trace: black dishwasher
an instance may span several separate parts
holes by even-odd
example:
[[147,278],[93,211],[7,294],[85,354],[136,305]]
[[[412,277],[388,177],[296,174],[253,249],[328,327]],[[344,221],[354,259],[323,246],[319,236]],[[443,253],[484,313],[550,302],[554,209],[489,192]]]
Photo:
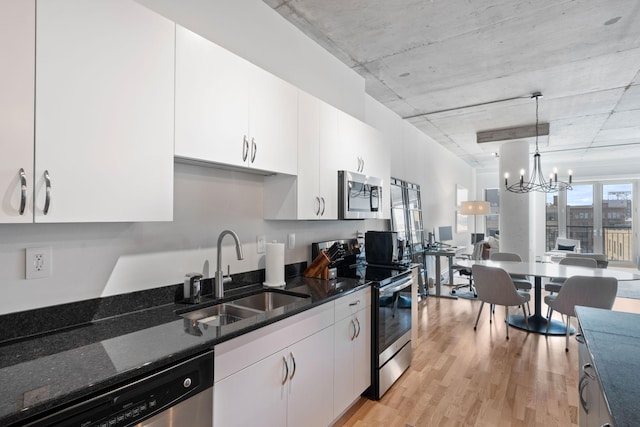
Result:
[[213,418],[213,352],[208,352],[175,364],[139,379],[122,384],[116,388],[76,404],[27,422],[26,426],[63,426],[98,427],[151,426],[155,427],[170,426],[211,427]]

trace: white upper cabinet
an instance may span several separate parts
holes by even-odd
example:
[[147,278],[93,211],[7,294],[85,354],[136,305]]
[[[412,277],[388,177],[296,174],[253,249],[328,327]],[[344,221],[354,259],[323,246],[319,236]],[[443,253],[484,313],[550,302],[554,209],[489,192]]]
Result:
[[299,95],[298,124],[298,149],[297,154],[298,172],[296,177],[280,176],[270,176],[265,178],[265,219],[298,219],[302,220],[321,219],[337,219],[337,171],[333,162],[334,155],[327,147],[330,140],[337,138],[337,109],[300,90]]
[[386,175],[390,173],[390,164],[389,153],[385,151],[381,132],[361,121],[341,111],[338,117],[338,136],[336,149],[342,150],[340,169],[346,170],[380,178],[388,181],[389,177]]
[[176,26],[176,135],[175,156],[182,159],[258,169],[262,171],[289,174],[295,174],[297,170],[297,90],[294,86],[259,68],[210,41],[184,28]]
[[249,123],[248,92],[249,67],[246,61],[198,35],[178,25],[176,29],[176,128],[175,155],[187,159],[241,166],[247,165],[249,154],[247,131]]
[[298,113],[298,89],[285,81],[255,66],[250,65],[249,98],[249,131],[250,145],[249,166],[263,170],[294,175],[297,173],[297,141]]
[[[175,24],[131,0],[42,0],[37,5],[35,141],[36,189],[35,203],[35,222],[165,221],[173,218],[173,160]],[[45,183],[48,174],[50,186]]]
[[35,0],[2,0],[0,4],[0,53],[2,60],[0,71],[0,153],[0,223],[21,223],[34,221],[30,203],[33,192],[34,118],[35,29]]

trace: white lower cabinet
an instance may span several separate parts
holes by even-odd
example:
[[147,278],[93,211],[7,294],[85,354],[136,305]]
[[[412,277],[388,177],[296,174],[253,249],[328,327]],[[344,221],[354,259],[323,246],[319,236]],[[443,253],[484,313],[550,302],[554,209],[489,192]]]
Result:
[[250,425],[271,426],[327,426],[333,419],[333,376],[327,373],[333,372],[333,303],[328,303],[297,315],[223,343],[215,348],[214,384],[214,426],[246,426]]
[[580,407],[579,408],[579,423],[580,427],[597,427],[613,425],[600,383],[597,377],[590,353],[582,335],[578,334],[575,339],[579,342],[579,381],[578,386]]
[[335,362],[334,367],[334,418],[338,417],[370,386],[371,374],[370,370],[371,340],[371,290],[368,288],[351,295],[346,296],[336,302],[336,320],[334,331]]

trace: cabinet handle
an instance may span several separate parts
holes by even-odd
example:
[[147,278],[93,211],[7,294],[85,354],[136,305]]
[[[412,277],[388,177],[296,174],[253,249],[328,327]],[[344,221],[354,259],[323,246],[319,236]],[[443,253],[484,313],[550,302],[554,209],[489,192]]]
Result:
[[19,210],[19,214],[23,216],[25,209],[26,205],[27,193],[27,184],[25,172],[23,168],[20,168],[19,172],[21,184],[21,198]]
[[321,203],[320,198],[317,196],[316,195],[314,204],[315,208],[314,210],[316,215],[319,215],[320,211]]
[[50,208],[51,196],[51,181],[50,176],[47,169],[46,171],[45,169],[44,176],[46,188],[45,195],[46,193],[45,199],[45,203],[43,211],[43,215],[47,215]]
[[289,380],[291,380],[294,378],[296,371],[296,365],[295,358],[292,352],[290,352],[290,354],[293,366],[293,369],[290,375],[289,376]]
[[249,149],[249,143],[246,135],[244,135],[243,138],[243,151],[242,158],[243,162],[247,160],[248,153]]
[[353,332],[350,339],[352,342],[356,337],[356,326],[354,320],[355,319],[351,319],[351,323],[353,327]]
[[359,304],[360,302],[359,298],[358,300],[355,301],[350,303],[349,306],[355,306]]
[[251,143],[252,141],[252,150],[251,159],[251,163],[254,163],[256,155],[257,149],[257,145],[255,141],[255,138],[252,138]]
[[324,197],[320,197],[320,199],[322,203],[322,208],[320,214],[322,216],[324,215],[325,209],[325,201]]
[[586,376],[581,378],[579,385],[579,398],[581,406],[585,411],[585,413],[589,414],[589,410],[588,406],[589,402],[584,398],[583,393],[585,389],[589,384],[588,382],[588,378]]
[[358,338],[360,333],[361,329],[359,321],[359,320],[356,316],[355,320],[357,324],[357,332],[355,336],[355,338]]
[[592,366],[590,363],[586,363],[585,365],[584,363],[582,370],[584,374],[592,380],[594,380],[596,379],[595,374],[591,374],[587,371],[594,368]]
[[283,361],[285,369],[285,374],[282,380],[281,384],[284,385],[286,382],[288,378],[289,374],[289,369],[286,357],[283,356]]
[[585,340],[582,334],[580,333],[579,333],[575,335],[575,338],[578,343],[583,344],[585,343]]

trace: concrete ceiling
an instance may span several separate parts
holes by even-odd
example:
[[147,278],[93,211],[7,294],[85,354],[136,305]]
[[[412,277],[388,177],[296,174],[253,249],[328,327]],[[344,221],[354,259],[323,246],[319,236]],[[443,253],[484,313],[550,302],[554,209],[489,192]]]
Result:
[[[550,123],[549,136],[540,138],[539,145],[544,167],[572,168],[578,181],[581,176],[640,175],[640,0],[360,0],[263,0],[270,6],[337,57],[364,77],[369,94],[480,171],[496,171],[499,163],[491,153],[499,151],[499,143],[476,144],[476,132],[535,124],[535,102],[530,95],[536,91],[544,95],[539,100],[539,123]],[[528,138],[532,152],[535,138]]]

